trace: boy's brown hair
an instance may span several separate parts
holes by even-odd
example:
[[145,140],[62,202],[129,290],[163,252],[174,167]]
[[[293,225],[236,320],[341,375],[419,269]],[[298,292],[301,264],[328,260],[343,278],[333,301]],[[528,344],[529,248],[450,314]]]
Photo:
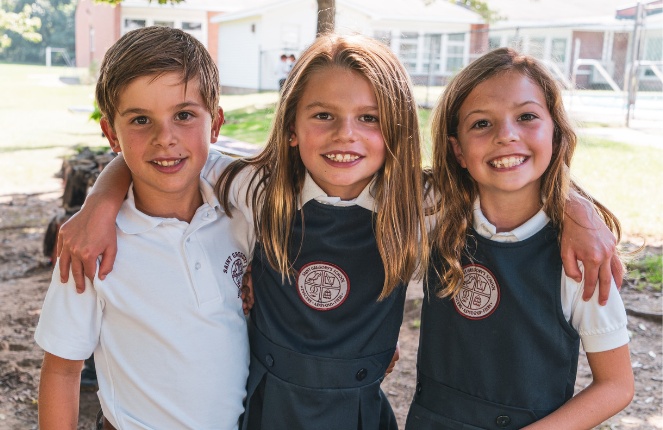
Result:
[[131,31],[122,36],[105,54],[101,67],[95,93],[97,104],[102,114],[112,127],[121,91],[135,78],[152,75],[156,78],[166,73],[176,72],[181,74],[181,82],[185,84],[196,78],[199,80],[200,94],[214,121],[218,114],[220,87],[218,69],[205,47],[194,37],[181,30],[167,27],[152,26]]

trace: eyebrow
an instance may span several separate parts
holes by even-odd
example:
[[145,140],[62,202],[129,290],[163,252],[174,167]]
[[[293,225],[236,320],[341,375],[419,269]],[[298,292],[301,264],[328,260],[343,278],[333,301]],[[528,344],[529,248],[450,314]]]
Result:
[[[146,109],[137,107],[133,108],[128,108],[120,112],[119,111],[119,116],[124,116],[133,114],[137,115],[141,115],[149,113],[150,111]],[[190,101],[186,101],[176,105],[174,110],[180,110],[189,107],[203,107],[200,103]]]
[[[315,101],[308,104],[303,107],[304,110],[309,110],[317,108],[330,109],[336,108],[335,107],[335,105],[322,102],[318,101]],[[378,105],[365,105],[367,106],[363,106],[359,107],[359,110],[370,109],[375,110],[379,110],[377,106]]]
[[[526,100],[513,106],[517,108],[522,107],[529,104],[534,104],[540,107],[540,108],[547,109],[547,108],[536,101],[534,100]],[[475,114],[482,114],[488,111],[486,110],[480,109],[476,109],[472,111],[467,113],[462,119],[463,120],[467,119],[470,115]]]

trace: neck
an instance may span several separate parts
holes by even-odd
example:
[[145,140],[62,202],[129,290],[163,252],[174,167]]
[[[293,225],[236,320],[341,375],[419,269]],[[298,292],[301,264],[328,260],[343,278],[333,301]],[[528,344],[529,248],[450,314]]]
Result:
[[154,195],[157,193],[146,192],[143,190],[137,190],[134,185],[134,195],[135,205],[138,210],[152,217],[171,218],[175,218],[181,221],[190,222],[198,208],[202,205],[203,201],[200,191],[198,187],[192,192],[188,192],[183,195],[179,193],[176,195],[171,195],[166,193],[161,195]]
[[496,232],[506,232],[511,231],[520,226],[533,217],[541,209],[542,204],[538,195],[530,198],[524,198],[517,196],[509,195],[498,197],[494,195],[487,195],[485,196],[480,193],[480,203],[481,209],[484,215],[496,228]]

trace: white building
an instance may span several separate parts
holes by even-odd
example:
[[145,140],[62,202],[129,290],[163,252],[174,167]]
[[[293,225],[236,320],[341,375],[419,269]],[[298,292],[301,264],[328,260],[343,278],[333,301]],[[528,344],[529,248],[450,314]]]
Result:
[[[422,0],[336,0],[336,31],[342,33],[358,32],[381,39],[390,46],[407,67],[413,79],[418,82],[439,84],[469,62],[473,42],[470,31],[484,25],[481,17],[473,12],[444,0],[438,0],[427,6]],[[218,25],[218,61],[222,86],[225,93],[278,89],[278,61],[281,54],[293,54],[297,57],[315,38],[317,22],[317,0],[244,0],[242,8],[214,16],[209,22]]]

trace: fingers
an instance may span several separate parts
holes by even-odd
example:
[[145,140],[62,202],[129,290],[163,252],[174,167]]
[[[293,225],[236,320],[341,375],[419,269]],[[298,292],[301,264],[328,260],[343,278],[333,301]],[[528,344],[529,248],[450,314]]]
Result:
[[599,304],[602,306],[606,305],[608,299],[611,286],[611,282],[612,278],[611,268],[610,264],[606,263],[601,266],[599,270]]
[[245,268],[245,273],[242,278],[242,285],[241,292],[243,305],[244,314],[248,315],[254,304],[254,294],[252,282],[251,271],[251,263]]
[[69,274],[71,266],[71,256],[68,250],[61,250],[61,242],[62,241],[58,240],[58,247],[59,261],[58,263],[60,271],[60,280],[63,284],[68,282],[69,278]]
[[85,280],[83,264],[80,260],[74,258],[71,262],[71,270],[74,280],[76,287],[77,293],[83,293],[85,290]]
[[[109,246],[103,253],[101,258],[101,262],[99,266],[98,273],[99,279],[104,280],[108,274],[112,271],[114,262],[117,254],[117,245],[115,242],[113,246]],[[92,275],[92,277],[88,276],[92,280],[94,276],[94,272],[89,272],[86,267],[86,275]]]
[[254,298],[250,288],[247,286],[243,286],[241,289],[242,308],[243,308],[244,315],[248,315],[254,304]]
[[400,347],[399,343],[397,343],[395,352],[389,365],[385,373],[385,376],[391,373],[395,367],[396,363],[400,358]]
[[622,285],[624,276],[625,269],[623,264],[616,252],[612,257],[610,261],[610,265],[613,278],[616,284],[618,290],[621,290]]
[[579,266],[578,261],[575,254],[571,251],[572,252],[563,252],[561,256],[562,258],[562,262],[566,275],[574,280],[579,283],[582,281],[582,273]]
[[586,301],[590,300],[596,288],[599,274],[600,263],[590,259],[583,260],[584,266],[584,283],[583,300]]

